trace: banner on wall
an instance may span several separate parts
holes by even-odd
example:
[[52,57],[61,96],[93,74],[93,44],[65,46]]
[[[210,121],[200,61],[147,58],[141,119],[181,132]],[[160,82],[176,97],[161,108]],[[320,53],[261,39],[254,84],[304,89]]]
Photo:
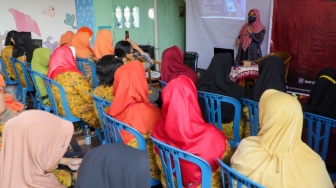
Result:
[[309,94],[312,87],[316,80],[317,73],[324,67],[332,67],[336,68],[336,55],[335,51],[336,43],[336,3],[332,2],[311,0],[274,0],[273,18],[272,25],[272,40],[270,48],[271,52],[280,51],[291,52],[291,59],[289,63],[289,67],[287,81],[287,91],[305,95]]

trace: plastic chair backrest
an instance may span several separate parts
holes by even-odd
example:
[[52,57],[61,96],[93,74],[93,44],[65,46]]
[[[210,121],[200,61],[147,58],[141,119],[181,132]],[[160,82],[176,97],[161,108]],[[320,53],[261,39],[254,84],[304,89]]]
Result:
[[[150,137],[158,150],[159,155],[161,160],[165,178],[166,182],[168,188],[172,188],[176,187],[180,188],[184,187],[182,184],[182,180],[183,178],[181,172],[180,159],[188,161],[198,166],[200,169],[202,175],[201,179],[201,188],[211,188],[211,183],[212,171],[210,165],[205,160],[190,153],[186,152],[174,147],[160,141],[152,137]],[[175,176],[177,185],[174,184],[174,178]]]
[[[60,84],[53,80],[41,75],[46,84],[47,91],[49,99],[52,105],[53,113],[58,116],[62,118],[72,122],[76,122],[81,121],[80,119],[72,115],[66,98],[66,93],[64,89]],[[55,98],[55,95],[52,90],[52,86],[56,88],[59,92],[62,104],[65,114],[65,116],[59,114],[57,102]]]
[[[240,100],[242,105],[245,106],[247,106],[248,110],[249,119],[250,131],[250,136],[257,136],[259,131],[259,124],[258,109],[259,103],[245,98],[241,98]],[[245,121],[245,126],[246,124],[246,119]]]
[[311,113],[305,112],[303,112],[303,116],[306,121],[307,119],[308,131],[308,146],[312,148],[315,152],[319,154],[324,161],[326,160],[328,148],[330,133],[330,129],[332,128],[336,128],[336,120],[322,116]]
[[234,187],[240,188],[244,187],[249,188],[265,188],[265,187],[251,180],[238,172],[227,165],[219,159],[217,159],[219,163],[221,168],[222,178],[222,182],[223,188],[229,187],[227,188],[236,188]]
[[98,85],[98,80],[96,72],[96,67],[93,62],[92,62],[87,59],[80,58],[76,58],[76,62],[78,69],[82,72],[84,76],[86,76],[85,65],[86,64],[90,66],[92,75],[93,82],[93,86],[95,89]]
[[241,105],[239,101],[235,99],[230,97],[202,91],[198,91],[198,97],[203,98],[205,102],[205,105],[207,117],[208,122],[214,125],[220,130],[222,131],[222,119],[221,104],[224,103],[228,103],[233,105],[235,110],[234,116],[233,129],[233,140],[228,140],[229,142],[231,147],[237,147],[241,139],[240,138],[240,127],[241,109]]
[[98,115],[102,129],[104,133],[104,138],[107,138],[107,130],[108,130],[105,125],[103,115],[104,110],[105,112],[105,107],[109,107],[111,104],[112,103],[106,100],[96,96],[93,94],[90,95],[93,97],[94,101],[98,114]]
[[161,80],[159,80],[160,84],[162,88],[163,89],[167,84],[167,83]]
[[2,72],[5,78],[4,77],[6,85],[16,85],[18,84],[17,80],[11,80],[9,76],[4,62],[2,58],[3,57],[0,57],[0,61],[2,70]]
[[[27,71],[26,68],[27,68],[25,64],[19,60],[14,58],[10,58],[12,59],[12,63],[15,74],[17,78],[19,78],[19,72],[17,68],[17,67],[21,67],[25,81],[26,82],[28,91],[35,91],[35,89],[33,85],[31,84],[31,80],[30,76]],[[22,82],[21,84],[20,79],[18,79],[18,80],[19,86],[20,84],[22,88],[23,87]]]
[[38,101],[38,109],[42,109],[46,111],[51,112],[52,110],[52,106],[48,106],[44,105],[43,100],[38,87],[37,84],[36,79],[38,78],[43,80],[44,75],[41,74],[28,68],[27,69],[28,73],[29,72],[31,78],[32,78],[34,86],[35,86],[36,91],[36,95],[38,99],[39,103]]
[[199,56],[197,52],[188,51],[184,53],[184,64],[186,65],[195,71],[195,73],[197,73],[198,59]]
[[104,118],[103,120],[105,123],[105,127],[104,134],[106,131],[106,136],[105,138],[107,143],[123,143],[122,136],[121,138],[120,130],[123,130],[130,133],[134,136],[135,136],[138,143],[138,149],[141,150],[146,150],[146,142],[144,138],[141,133],[132,127],[121,122],[110,116],[103,111],[102,113]]

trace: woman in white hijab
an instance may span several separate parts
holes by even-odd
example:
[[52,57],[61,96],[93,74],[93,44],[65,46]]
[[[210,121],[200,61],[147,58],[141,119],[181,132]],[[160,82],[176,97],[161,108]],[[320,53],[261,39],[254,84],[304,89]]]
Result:
[[293,187],[298,188],[314,188],[318,187],[329,188],[333,187],[331,180],[328,174],[324,163],[319,155],[302,142],[301,137],[303,122],[303,115],[300,103],[293,97],[285,93],[271,89],[265,91],[261,97],[259,108],[259,120],[261,129],[258,136],[253,136],[243,139],[239,145],[231,160],[231,167],[251,179],[269,188],[289,188]]

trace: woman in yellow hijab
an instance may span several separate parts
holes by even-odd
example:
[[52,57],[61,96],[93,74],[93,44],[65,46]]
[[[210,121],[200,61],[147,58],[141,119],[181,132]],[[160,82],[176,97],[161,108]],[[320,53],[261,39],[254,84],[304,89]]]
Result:
[[259,120],[261,129],[258,136],[253,136],[243,139],[239,145],[231,160],[231,167],[244,175],[268,188],[307,188],[309,187],[314,188],[318,187],[329,188],[333,187],[331,180],[328,174],[324,163],[319,155],[302,142],[301,137],[303,122],[303,115],[300,103],[293,97],[285,93],[272,89],[265,91],[261,97],[259,108]]

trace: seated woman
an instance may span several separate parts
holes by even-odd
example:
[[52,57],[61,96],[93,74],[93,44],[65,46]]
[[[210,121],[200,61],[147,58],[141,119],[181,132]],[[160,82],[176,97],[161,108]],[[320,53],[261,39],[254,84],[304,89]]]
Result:
[[[14,40],[15,40],[15,45],[13,49],[13,52],[12,57],[17,59],[26,65],[27,59],[28,53],[27,55],[27,50],[29,47],[28,45],[32,39],[31,36],[31,32],[19,32],[16,36]],[[23,70],[22,72],[21,66],[16,66],[16,68],[18,72],[20,78],[19,78],[24,88],[25,87],[28,86],[24,77]],[[33,86],[32,82],[31,83]]]
[[[335,99],[336,91],[336,68],[326,67],[328,68],[324,68],[318,72],[316,81],[313,86],[306,104],[303,105],[303,111],[308,112],[327,117],[331,118],[336,120],[336,97]],[[328,148],[327,155],[326,164],[329,172],[336,173],[336,128],[331,128]],[[303,136],[306,139],[307,134],[305,126]]]
[[269,56],[263,60],[259,66],[259,75],[255,85],[252,90],[251,89],[247,97],[248,98],[252,99],[254,101],[259,102],[260,98],[264,91],[268,89],[275,89],[279,91],[286,92],[285,72],[285,68],[284,61],[278,57],[274,56]]
[[[90,94],[91,90],[88,82],[81,72],[77,69],[75,57],[74,58],[75,51],[73,47],[63,46],[57,48],[53,53],[50,59],[49,67],[49,71],[47,77],[54,80],[60,84],[64,89],[66,93],[67,102],[71,111],[72,115],[81,119],[86,122],[89,126],[94,127],[99,127],[99,120],[94,110],[93,100]],[[53,87],[53,93],[55,93],[55,97],[57,104],[59,113],[64,116],[65,114],[59,92],[57,88]]]
[[[38,110],[29,110],[24,112],[9,121],[5,124],[2,142],[3,142],[3,147],[0,153],[0,187],[12,188],[25,187],[59,187],[70,186],[72,178],[68,176],[70,178],[64,180],[62,186],[59,182],[66,172],[70,176],[70,171],[63,171],[63,173],[58,173],[59,169],[56,169],[59,164],[67,165],[71,170],[77,170],[82,159],[66,158],[62,158],[67,149],[73,134],[73,126],[71,122],[62,119],[50,113]],[[54,174],[63,174],[63,176],[59,176],[59,180]]]
[[167,83],[180,75],[184,75],[188,77],[195,83],[198,81],[198,77],[196,73],[190,68],[183,63],[184,61],[183,53],[179,47],[175,46],[165,49],[162,54],[161,71],[161,80]]
[[[50,48],[38,48],[34,50],[31,65],[31,69],[34,71],[46,76],[49,70]],[[48,97],[46,87],[43,79],[39,77],[35,77],[36,83],[38,88],[37,88],[45,105],[49,106],[51,105]]]
[[138,51],[141,56],[144,60],[145,62],[144,67],[146,71],[152,66],[153,66],[153,62],[147,53],[144,52],[135,42],[130,39],[127,39],[127,41],[119,41],[115,46],[115,55],[119,58],[125,63],[134,61],[135,57],[134,56],[134,50]]
[[95,40],[94,45],[94,49],[95,59],[98,60],[102,58],[103,56],[108,55],[113,55],[114,53],[113,40],[113,36],[112,32],[106,29],[103,29],[98,31]]
[[109,101],[113,101],[114,97],[112,94],[113,90],[113,86],[114,78],[115,73],[118,68],[123,65],[123,63],[120,59],[113,55],[106,55],[99,59],[96,63],[96,69],[99,85],[92,93],[98,97],[99,97]]
[[74,35],[75,34],[71,31],[66,31],[65,33],[61,35],[60,39],[59,46],[67,45],[68,46],[72,46],[72,39]]
[[[160,109],[148,101],[148,87],[144,69],[142,65],[139,61],[135,61],[125,64],[117,69],[114,77],[113,90],[114,100],[107,112],[112,117],[138,130],[145,138],[147,147],[147,151],[150,157],[151,171],[151,176],[156,179],[160,180],[160,172],[156,164],[153,153],[153,144],[150,139],[149,136],[158,119],[162,117]],[[124,143],[137,148],[137,143],[136,139],[132,134],[125,132],[120,132]]]
[[[15,80],[15,75],[10,59],[11,56],[12,58],[13,48],[15,44],[15,41],[17,41],[16,37],[17,37],[18,32],[14,30],[12,30],[8,32],[6,37],[4,46],[6,46],[1,52],[1,56],[4,62],[5,66],[5,67],[1,69],[5,69],[4,68],[7,70],[9,78],[13,80]],[[4,74],[2,70],[2,74],[4,77]]]
[[84,157],[79,169],[78,174],[78,179],[76,183],[76,187],[85,188],[99,187],[102,188],[150,188],[150,170],[149,166],[150,166],[149,160],[147,152],[139,150],[123,144],[115,144],[115,143],[97,147],[89,151]]
[[287,187],[305,188],[308,187],[317,187],[332,188],[333,186],[330,178],[328,174],[324,163],[319,155],[302,142],[301,137],[303,122],[303,115],[301,105],[295,98],[288,94],[271,89],[265,91],[261,97],[259,105],[259,120],[261,129],[258,136],[251,136],[246,138],[241,141],[231,160],[231,167],[250,179],[266,187],[280,188]]
[[[211,167],[212,171],[212,188],[218,188],[222,187],[221,182],[221,171],[218,163],[217,158],[221,159],[228,164],[232,155],[230,146],[225,135],[218,130],[215,126],[204,121],[198,102],[196,87],[191,79],[182,75],[170,81],[164,89],[162,95],[163,104],[162,109],[163,117],[157,123],[152,133],[152,136],[157,139],[170,145],[197,156],[207,161]],[[183,187],[200,187],[201,179],[202,174],[197,166],[180,160],[183,184]],[[160,159],[155,148],[155,154],[158,165],[162,172],[162,167]],[[164,178],[164,173],[161,173],[161,180],[163,187],[167,187]]]
[[[94,61],[94,52],[91,47],[90,44],[92,37],[93,33],[92,30],[87,27],[81,27],[73,37],[72,40],[72,44],[76,51],[76,55],[75,58],[78,58],[87,59],[92,62]],[[85,64],[84,68],[85,70],[86,76],[85,76],[89,82],[91,89],[93,86],[92,71],[90,66],[86,64]]]
[[[200,79],[196,85],[198,91],[203,91],[221,95],[228,96],[234,98],[238,100],[246,95],[245,88],[234,82],[230,80],[229,76],[230,74],[233,57],[228,53],[218,53],[213,57],[211,62],[208,68]],[[224,103],[222,105],[222,114],[223,130],[228,139],[231,140],[233,139],[233,126],[234,110],[234,106],[230,104]],[[241,121],[240,132],[240,136],[241,138],[245,137],[245,126],[244,121]],[[200,105],[203,112],[203,117],[206,118],[205,109],[205,105],[204,100],[200,100]]]

